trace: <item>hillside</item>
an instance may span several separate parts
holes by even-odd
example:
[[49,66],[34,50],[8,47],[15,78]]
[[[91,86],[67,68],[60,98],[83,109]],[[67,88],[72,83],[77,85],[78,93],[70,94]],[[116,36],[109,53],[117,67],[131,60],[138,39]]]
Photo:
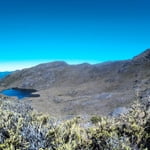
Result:
[[138,94],[142,100],[146,99],[150,92],[150,49],[149,49],[129,60],[111,62],[108,62],[92,65],[86,63],[78,65],[70,65],[64,62],[55,62],[43,64],[27,69],[15,72],[1,81],[0,84],[2,89],[10,88],[15,87],[29,89],[36,89],[41,96],[40,98],[27,98],[26,101],[30,102],[34,108],[40,111],[47,112],[55,116],[66,117],[77,115],[83,115],[102,114],[106,115],[112,111],[117,107],[128,106],[136,96]]

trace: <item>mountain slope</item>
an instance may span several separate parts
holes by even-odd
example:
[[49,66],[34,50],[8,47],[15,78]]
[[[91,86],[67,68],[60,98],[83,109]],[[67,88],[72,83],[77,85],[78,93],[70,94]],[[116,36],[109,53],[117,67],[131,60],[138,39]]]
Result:
[[121,106],[128,106],[134,98],[138,92],[139,97],[144,100],[150,93],[150,49],[147,50],[130,60],[110,62],[93,65],[87,64],[73,65],[69,65],[64,62],[56,62],[43,64],[27,69],[22,70],[14,73],[6,78],[0,82],[1,87],[6,88],[16,87],[23,88],[37,89],[41,97],[33,99],[26,100],[31,102],[34,107],[40,111],[45,111],[50,113],[53,115],[63,116],[70,115],[82,115],[103,114],[107,114],[115,108]]

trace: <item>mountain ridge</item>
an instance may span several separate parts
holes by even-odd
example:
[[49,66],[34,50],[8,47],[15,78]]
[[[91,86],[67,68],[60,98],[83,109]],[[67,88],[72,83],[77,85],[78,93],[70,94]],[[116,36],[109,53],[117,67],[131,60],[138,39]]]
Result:
[[78,115],[107,114],[117,107],[128,106],[135,98],[138,90],[139,97],[143,100],[150,94],[150,59],[149,55],[150,53],[150,49],[147,50],[129,60],[118,61],[101,63],[92,65],[87,63],[76,65],[70,65],[65,62],[56,62],[41,64],[31,68],[15,72],[1,81],[0,84],[2,88],[11,88],[15,87],[29,89],[36,89],[41,96],[40,98],[30,99],[31,98],[25,100],[30,102],[37,110],[47,112],[53,115],[63,116],[74,115]]

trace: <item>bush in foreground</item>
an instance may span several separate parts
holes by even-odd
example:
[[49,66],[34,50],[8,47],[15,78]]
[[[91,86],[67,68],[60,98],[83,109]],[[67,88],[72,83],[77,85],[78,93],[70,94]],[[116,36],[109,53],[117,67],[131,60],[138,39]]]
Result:
[[150,103],[141,104],[136,102],[132,105],[128,114],[121,116],[117,118],[103,117],[98,117],[96,116],[91,118],[92,123],[90,127],[85,127],[84,120],[78,117],[64,122],[59,122],[49,116],[42,114],[37,113],[28,105],[23,102],[6,100],[1,99],[0,102],[0,150],[144,150],[142,149],[149,150],[150,148]]

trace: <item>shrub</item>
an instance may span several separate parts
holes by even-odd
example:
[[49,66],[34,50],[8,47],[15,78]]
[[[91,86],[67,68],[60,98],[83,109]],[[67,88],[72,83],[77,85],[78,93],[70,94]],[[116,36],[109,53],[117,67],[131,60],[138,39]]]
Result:
[[83,125],[84,121],[80,118],[76,118],[69,120],[60,122],[50,116],[35,112],[29,105],[21,101],[0,100],[0,150],[144,150],[150,150],[150,106],[149,102],[142,104],[136,101],[130,108],[128,113],[117,118],[111,118],[99,116],[93,116],[91,119],[92,124],[87,129]]

